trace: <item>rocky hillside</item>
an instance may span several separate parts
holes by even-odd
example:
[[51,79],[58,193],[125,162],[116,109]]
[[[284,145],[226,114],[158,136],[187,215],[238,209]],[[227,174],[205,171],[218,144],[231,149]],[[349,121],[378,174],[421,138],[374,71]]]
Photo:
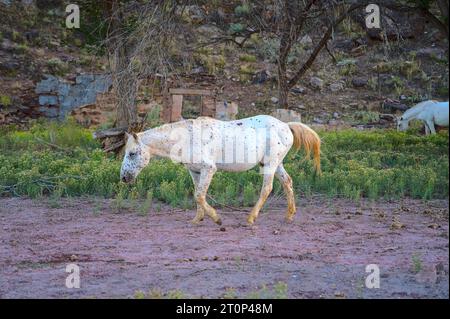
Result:
[[[387,23],[385,37],[366,32],[357,16],[346,20],[335,33],[327,49],[322,51],[313,66],[290,93],[288,106],[302,115],[303,121],[316,124],[349,125],[380,123],[380,114],[394,112],[383,108],[383,101],[390,99],[409,106],[424,99],[448,100],[448,42],[426,19],[391,13],[396,23]],[[113,95],[110,91],[111,80],[108,74],[108,63],[98,46],[92,45],[95,28],[74,30],[65,28],[64,1],[11,1],[1,0],[0,8],[0,124],[23,123],[37,117],[63,118],[70,114],[85,125],[98,125],[112,120],[114,106]],[[205,46],[193,45],[196,49],[189,53],[187,61],[180,65],[177,85],[195,87],[199,85],[217,89],[222,100],[233,101],[239,105],[239,117],[260,113],[272,113],[278,103],[276,73],[277,40],[262,34],[255,34],[241,48],[229,42]],[[212,13],[199,6],[189,6],[184,15],[194,35],[192,42],[198,45],[221,31],[205,17]],[[305,35],[296,46],[290,64],[293,68],[305,58],[322,34],[321,29]],[[139,104],[147,111],[161,101],[151,88],[142,84]],[[195,117],[195,108],[191,115]]]

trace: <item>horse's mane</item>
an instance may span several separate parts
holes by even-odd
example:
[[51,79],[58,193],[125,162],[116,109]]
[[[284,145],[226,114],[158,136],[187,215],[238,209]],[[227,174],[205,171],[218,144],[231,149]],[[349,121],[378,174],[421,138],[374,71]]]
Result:
[[421,102],[407,110],[402,116],[403,119],[407,119],[410,117],[415,115],[420,112],[426,107],[430,104],[438,103],[438,101],[432,100],[427,100]]

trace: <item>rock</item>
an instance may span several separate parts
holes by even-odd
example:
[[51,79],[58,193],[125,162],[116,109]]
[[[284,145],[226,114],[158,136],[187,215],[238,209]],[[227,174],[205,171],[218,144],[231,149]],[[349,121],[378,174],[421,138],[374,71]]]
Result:
[[333,126],[337,126],[339,125],[339,121],[338,121],[334,119],[328,121],[328,125]]
[[324,121],[319,118],[315,117],[313,120],[313,123],[320,124],[324,124]]
[[196,29],[197,32],[202,35],[210,38],[213,37],[217,37],[221,34],[221,30],[217,27],[213,25],[202,25],[197,28]]
[[47,75],[45,80],[43,80],[37,84],[35,89],[35,93],[39,94],[46,93],[50,93],[57,90],[59,83],[59,81],[57,77],[51,75]]
[[204,12],[200,6],[194,5],[183,6],[184,11],[189,17],[191,22],[196,23],[201,23],[204,19],[205,15]]
[[278,104],[279,100],[277,97],[271,97],[271,99],[270,99],[272,103],[276,104],[277,102]]
[[300,44],[306,47],[311,47],[313,43],[313,42],[312,38],[308,35],[306,35],[300,40]]
[[384,8],[383,11],[381,25],[380,29],[375,28],[367,29],[365,23],[366,16],[362,11],[355,14],[354,18],[367,32],[368,37],[372,40],[385,41],[387,37],[387,40],[394,41],[407,38],[415,38],[423,34],[426,19],[419,15],[415,15],[411,16],[408,12]]
[[46,117],[53,118],[55,118],[59,116],[59,109],[56,107],[42,106],[38,108],[38,110],[39,112]]
[[205,68],[201,66],[195,68],[193,68],[190,73],[193,74],[198,74],[205,73]]
[[320,90],[322,89],[324,85],[324,81],[321,79],[317,77],[311,77],[309,82],[312,87],[316,89]]
[[360,88],[365,87],[368,83],[368,79],[363,77],[356,77],[352,79],[352,85],[356,88]]
[[216,105],[216,113],[215,117],[220,120],[228,121],[231,120],[235,120],[238,113],[238,106],[237,104],[233,102],[229,103],[226,101],[222,102],[218,102]]
[[416,56],[420,58],[430,59],[431,58],[436,58],[440,60],[446,59],[445,58],[445,51],[439,48],[433,47],[428,47],[420,49],[416,52]]
[[0,44],[1,44],[0,48],[4,51],[9,52],[13,52],[15,50],[16,46],[13,42],[8,39],[3,39],[3,40]]
[[58,104],[58,100],[57,96],[49,95],[43,95],[39,96],[39,104],[43,106],[46,105],[56,105]]
[[338,112],[334,112],[333,114],[333,118],[335,119],[339,119],[340,117],[340,116]]
[[342,81],[338,81],[340,82],[337,82],[330,84],[330,89],[332,92],[336,92],[344,90],[345,86],[345,83]]
[[0,62],[0,70],[4,71],[8,73],[10,72],[14,72],[18,70],[19,69],[19,65],[17,62],[13,62],[5,61],[4,62]]
[[270,74],[267,70],[263,70],[258,72],[253,76],[252,83],[253,84],[262,84],[267,81],[270,76]]
[[[75,84],[72,84],[59,79],[55,76],[49,75],[43,80],[36,85],[35,91],[39,96],[39,105],[56,105],[60,107],[57,113],[61,118],[74,109],[80,107],[87,105],[95,104],[98,93],[104,93],[108,91],[112,84],[112,80],[109,75],[97,74],[83,74],[75,77]],[[54,110],[44,110],[40,113],[48,114],[52,118],[54,114]]]
[[305,88],[296,86],[297,87],[292,88],[290,91],[291,93],[298,94],[302,94],[306,93],[305,90]]
[[306,110],[306,107],[302,104],[300,104],[295,107],[302,110]]
[[33,29],[33,30],[25,32],[25,37],[27,40],[27,41],[31,42],[35,40],[39,37],[39,31],[35,29]]
[[287,109],[277,109],[273,111],[272,116],[284,122],[301,122],[301,114],[293,110]]
[[354,43],[352,39],[339,39],[334,42],[333,47],[335,49],[345,50],[349,50],[353,48],[354,47]]

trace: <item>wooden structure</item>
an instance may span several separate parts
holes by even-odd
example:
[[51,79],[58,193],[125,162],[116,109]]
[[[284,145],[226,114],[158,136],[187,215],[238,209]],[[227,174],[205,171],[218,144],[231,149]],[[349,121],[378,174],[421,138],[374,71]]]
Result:
[[165,92],[163,107],[161,114],[161,119],[166,123],[175,122],[182,119],[183,95],[197,96],[201,96],[200,115],[205,116],[215,117],[216,109],[216,102],[217,94],[215,90],[198,89],[178,88],[172,88]]

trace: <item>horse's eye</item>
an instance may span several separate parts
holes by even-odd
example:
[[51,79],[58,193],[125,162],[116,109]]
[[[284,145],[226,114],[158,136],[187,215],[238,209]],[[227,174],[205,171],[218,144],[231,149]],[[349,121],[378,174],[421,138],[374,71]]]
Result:
[[136,156],[137,153],[135,152],[130,152],[129,154],[129,158],[130,156],[131,158]]

